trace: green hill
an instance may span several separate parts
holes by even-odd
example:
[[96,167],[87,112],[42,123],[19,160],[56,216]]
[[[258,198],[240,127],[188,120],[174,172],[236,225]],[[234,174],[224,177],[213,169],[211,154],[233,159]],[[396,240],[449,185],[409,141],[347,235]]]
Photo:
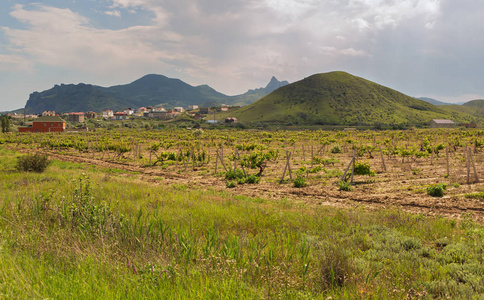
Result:
[[440,107],[450,112],[456,112],[468,114],[474,116],[474,120],[473,118],[470,123],[478,123],[482,122],[480,119],[484,118],[484,100],[480,99],[476,99],[478,100],[473,100],[463,104],[464,105],[445,105]]
[[463,105],[463,106],[475,108],[484,109],[484,100],[482,99],[476,99],[478,100],[473,100],[468,102],[464,104]]
[[338,125],[373,125],[377,123],[391,125],[403,124],[414,125],[426,125],[432,119],[451,119],[457,122],[470,122],[473,117],[467,114],[444,109],[406,95],[394,90],[344,72],[332,72],[310,76],[302,80],[282,87],[252,104],[235,111],[231,115],[243,122],[275,122],[305,124]]

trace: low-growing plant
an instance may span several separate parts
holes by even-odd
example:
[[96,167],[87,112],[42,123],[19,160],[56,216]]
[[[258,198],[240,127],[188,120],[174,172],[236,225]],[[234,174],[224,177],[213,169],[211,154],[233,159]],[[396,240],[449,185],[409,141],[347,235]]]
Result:
[[317,173],[321,171],[322,169],[322,167],[320,166],[316,166],[311,169],[307,171],[310,173]]
[[226,183],[226,187],[229,188],[233,188],[237,186],[237,182],[235,181],[227,181]]
[[327,178],[333,178],[340,177],[344,174],[343,173],[341,170],[337,169],[324,169],[326,179]]
[[375,176],[375,171],[371,170],[370,163],[368,162],[362,162],[356,161],[354,167],[354,174],[357,175],[364,175]]
[[308,186],[307,185],[307,183],[304,177],[300,177],[298,176],[294,181],[294,187],[300,188]]
[[16,169],[20,171],[33,172],[41,173],[44,172],[47,167],[50,163],[49,158],[48,160],[48,155],[37,153],[35,154],[28,154],[24,156],[18,157],[17,166],[16,164]]
[[246,183],[251,184],[255,184],[259,183],[261,178],[259,176],[253,175],[249,175],[246,180]]
[[441,183],[436,183],[438,184],[433,184],[428,187],[427,188],[427,194],[434,197],[443,197],[445,193],[446,185],[447,184]]
[[339,190],[342,191],[351,191],[352,189],[351,183],[349,182],[344,181],[340,181],[338,182]]
[[342,153],[342,152],[341,148],[337,145],[336,145],[329,151],[334,154]]
[[240,179],[244,177],[245,177],[242,170],[240,169],[236,169],[235,171],[231,170],[228,170],[225,174],[225,179],[229,180]]

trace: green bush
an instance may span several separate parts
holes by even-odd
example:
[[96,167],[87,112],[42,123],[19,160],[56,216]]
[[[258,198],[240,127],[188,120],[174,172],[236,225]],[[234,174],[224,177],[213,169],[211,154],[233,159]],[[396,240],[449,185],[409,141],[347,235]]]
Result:
[[445,193],[446,185],[447,184],[441,183],[437,183],[439,184],[434,184],[429,186],[427,189],[427,194],[434,197],[443,197]]
[[342,191],[351,191],[352,189],[351,184],[348,182],[344,181],[340,181],[338,182],[339,190]]
[[298,176],[294,181],[294,187],[300,188],[308,186],[307,185],[307,184],[304,178]]
[[236,181],[227,181],[226,183],[226,187],[228,188],[232,188],[236,187],[237,183]]
[[236,169],[235,171],[231,170],[228,170],[225,174],[225,179],[230,180],[239,179],[244,178],[244,175],[242,170],[240,169]]
[[246,183],[251,184],[255,184],[260,182],[260,177],[255,175],[249,175],[246,179]]
[[41,173],[44,172],[47,167],[50,163],[50,162],[47,155],[37,153],[35,154],[28,154],[24,156],[18,157],[17,166],[16,164],[16,169],[20,171],[33,172]]
[[354,174],[357,175],[364,175],[375,176],[375,172],[370,168],[370,163],[366,162],[360,162],[356,161],[354,167]]
[[342,153],[342,152],[341,148],[337,145],[336,145],[329,151],[334,154],[341,153]]

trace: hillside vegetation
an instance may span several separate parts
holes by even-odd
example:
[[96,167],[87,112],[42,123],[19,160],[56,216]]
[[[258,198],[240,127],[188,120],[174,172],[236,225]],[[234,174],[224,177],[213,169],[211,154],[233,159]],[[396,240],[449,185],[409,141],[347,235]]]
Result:
[[265,122],[292,122],[302,124],[358,125],[388,124],[389,125],[398,124],[421,125],[426,124],[432,119],[445,119],[449,118],[457,122],[470,122],[474,118],[465,113],[443,109],[367,80],[342,72],[331,72],[311,76],[295,83],[282,87],[256,102],[235,112],[233,116],[243,121],[252,122],[260,121]]

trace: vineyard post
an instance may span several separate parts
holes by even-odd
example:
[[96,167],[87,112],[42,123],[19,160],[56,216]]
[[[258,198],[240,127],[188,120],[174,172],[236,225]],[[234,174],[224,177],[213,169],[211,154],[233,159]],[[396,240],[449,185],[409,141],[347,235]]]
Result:
[[290,159],[292,158],[292,154],[290,151],[289,154],[287,157],[287,162],[289,175],[291,180],[293,179],[292,177],[292,173],[290,163]]
[[352,166],[351,179],[350,184],[353,184],[353,180],[354,172],[355,164],[357,149],[357,147],[355,147],[353,156],[353,160],[352,160],[353,162]]
[[347,173],[348,172],[350,167],[354,164],[355,157],[353,157],[350,162],[343,175],[340,180],[340,181],[344,181],[345,178]]
[[381,158],[384,171],[385,172],[387,172],[387,170],[383,154],[381,146],[379,147],[380,153]]
[[447,175],[450,176],[449,158],[449,156],[448,145],[446,148],[446,161]]
[[175,168],[177,169],[178,167],[178,163],[181,153],[181,149],[179,146],[178,152],[176,158]]
[[96,157],[95,156],[95,152],[97,151],[97,145],[95,148],[94,142],[90,143],[92,144],[91,151],[92,149],[92,158]]
[[195,153],[194,148],[193,146],[191,151],[192,155],[192,169],[195,170],[195,159],[196,161],[195,157]]
[[226,167],[224,162],[223,160],[223,156],[218,156],[218,148],[217,150],[217,156],[219,159],[221,163],[224,168],[224,169],[227,173],[227,167]]
[[186,171],[188,166],[189,160],[190,162],[191,152],[187,158],[187,162],[186,160],[184,171]]
[[238,149],[234,148],[234,165],[233,170],[235,173],[237,165],[237,159],[236,154],[235,150],[236,152],[237,150]]
[[152,150],[150,147],[149,158],[149,165],[151,165],[152,154]]
[[464,152],[464,156],[465,155],[467,151],[466,159],[467,157],[466,161],[467,167],[467,184],[470,184],[470,148],[467,148],[467,145]]
[[[247,175],[244,167],[242,163],[240,164],[242,169],[242,170],[244,174],[244,177],[247,177]],[[236,151],[238,159],[240,160],[240,154],[236,148],[237,153]]]
[[469,156],[472,163],[474,174],[476,184],[478,181],[479,183],[479,180],[476,168],[473,157],[471,149],[471,147],[469,147]]
[[313,167],[313,162],[314,156],[313,149],[313,145],[311,145],[311,170]]
[[218,158],[218,149],[216,149],[216,155],[215,168],[215,172],[214,170],[215,174],[217,174],[218,160],[219,156]]
[[291,152],[288,152],[286,149],[286,164],[283,173],[280,183],[282,184],[283,183],[286,172],[286,170],[290,169],[289,170],[289,174],[292,181],[292,177],[290,167],[290,161]]

